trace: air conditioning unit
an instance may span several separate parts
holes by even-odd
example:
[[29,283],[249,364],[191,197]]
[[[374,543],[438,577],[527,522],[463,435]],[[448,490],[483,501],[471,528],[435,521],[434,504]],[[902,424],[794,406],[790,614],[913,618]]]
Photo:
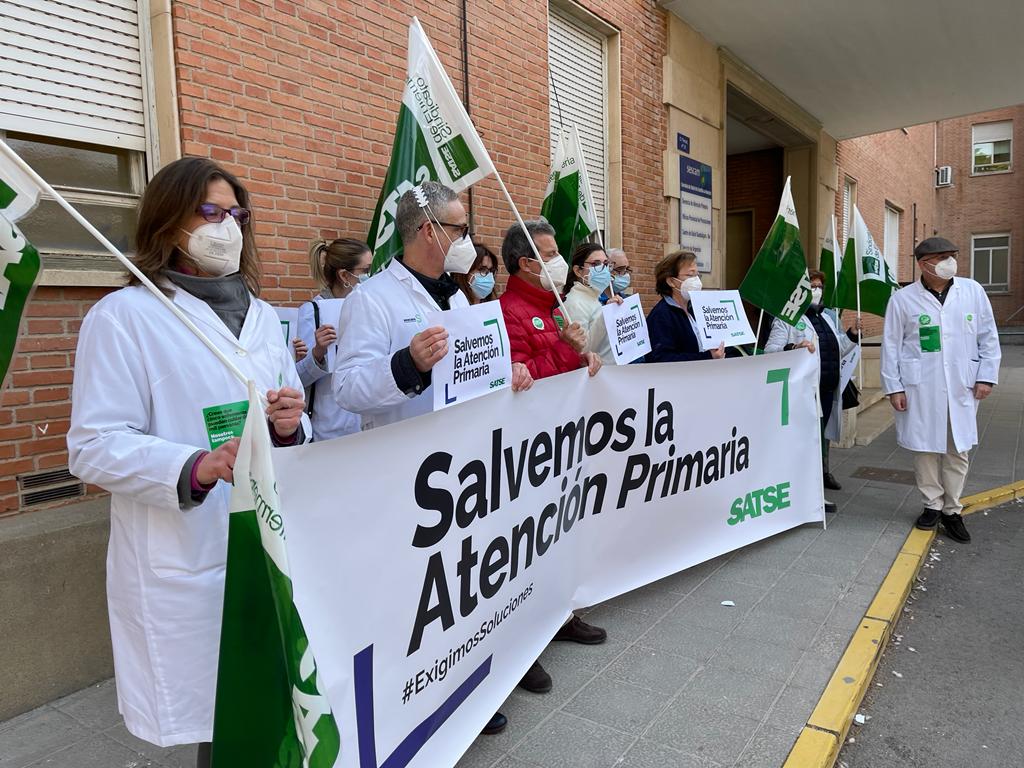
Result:
[[952,185],[952,167],[947,165],[945,166],[941,166],[936,169],[936,187],[944,187]]

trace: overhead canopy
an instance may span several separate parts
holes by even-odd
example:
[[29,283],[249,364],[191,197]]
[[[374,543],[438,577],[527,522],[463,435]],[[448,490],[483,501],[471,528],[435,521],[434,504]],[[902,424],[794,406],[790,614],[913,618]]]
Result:
[[1024,2],[1020,0],[929,0],[925,2],[894,2],[890,0],[858,0],[852,3],[835,0],[718,0],[662,0],[661,4],[715,44],[724,47],[821,122],[827,133],[842,139],[1024,103],[1024,44]]

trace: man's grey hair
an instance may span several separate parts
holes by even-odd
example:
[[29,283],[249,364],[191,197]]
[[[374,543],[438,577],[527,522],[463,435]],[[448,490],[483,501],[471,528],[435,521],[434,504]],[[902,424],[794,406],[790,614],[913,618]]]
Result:
[[[400,197],[395,215],[396,224],[403,246],[407,246],[415,240],[417,232],[423,221],[428,218],[426,210],[420,206],[414,190],[409,190]],[[435,181],[424,181],[419,186],[434,217],[439,220],[443,219],[443,213],[451,203],[459,200],[456,192],[439,182]]]
[[620,248],[611,248],[606,250],[606,254],[610,261],[613,257],[623,256],[627,256],[624,250]]
[[556,235],[555,229],[543,218],[542,219],[525,221],[526,231],[517,223],[510,227],[505,234],[502,244],[501,251],[503,262],[510,276],[519,272],[519,259],[523,257],[535,257],[528,238],[534,238],[539,235]]

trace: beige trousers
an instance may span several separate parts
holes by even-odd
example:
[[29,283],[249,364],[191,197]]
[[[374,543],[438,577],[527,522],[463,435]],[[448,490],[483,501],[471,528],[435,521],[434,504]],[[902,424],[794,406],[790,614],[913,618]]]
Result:
[[915,452],[914,457],[915,477],[917,486],[922,495],[924,507],[935,510],[941,510],[945,515],[959,514],[963,507],[960,500],[969,466],[969,452],[957,452],[951,434],[947,428],[947,452],[943,454],[935,453]]

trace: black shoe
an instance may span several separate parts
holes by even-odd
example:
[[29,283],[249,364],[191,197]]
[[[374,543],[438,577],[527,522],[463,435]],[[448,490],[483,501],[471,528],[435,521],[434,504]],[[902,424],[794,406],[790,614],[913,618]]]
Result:
[[942,526],[946,535],[955,540],[962,543],[969,543],[971,539],[960,514],[953,514],[947,515],[943,514],[941,517]]
[[942,511],[928,508],[924,508],[923,512],[917,519],[915,523],[915,528],[923,530],[935,530]]
[[823,477],[823,483],[825,489],[838,491],[842,489],[841,485],[830,472],[826,472]]
[[587,645],[594,645],[604,643],[608,635],[604,629],[588,624],[574,614],[569,622],[562,626],[553,638],[554,640],[571,641]]
[[502,732],[506,728],[508,721],[506,717],[501,712],[496,712],[481,732],[484,735],[495,735]]
[[548,693],[552,688],[552,680],[550,676],[538,662],[534,662],[519,683],[520,687],[532,693]]
[[837,512],[837,505],[834,503],[826,500],[824,503],[825,511],[828,514],[833,514]]

